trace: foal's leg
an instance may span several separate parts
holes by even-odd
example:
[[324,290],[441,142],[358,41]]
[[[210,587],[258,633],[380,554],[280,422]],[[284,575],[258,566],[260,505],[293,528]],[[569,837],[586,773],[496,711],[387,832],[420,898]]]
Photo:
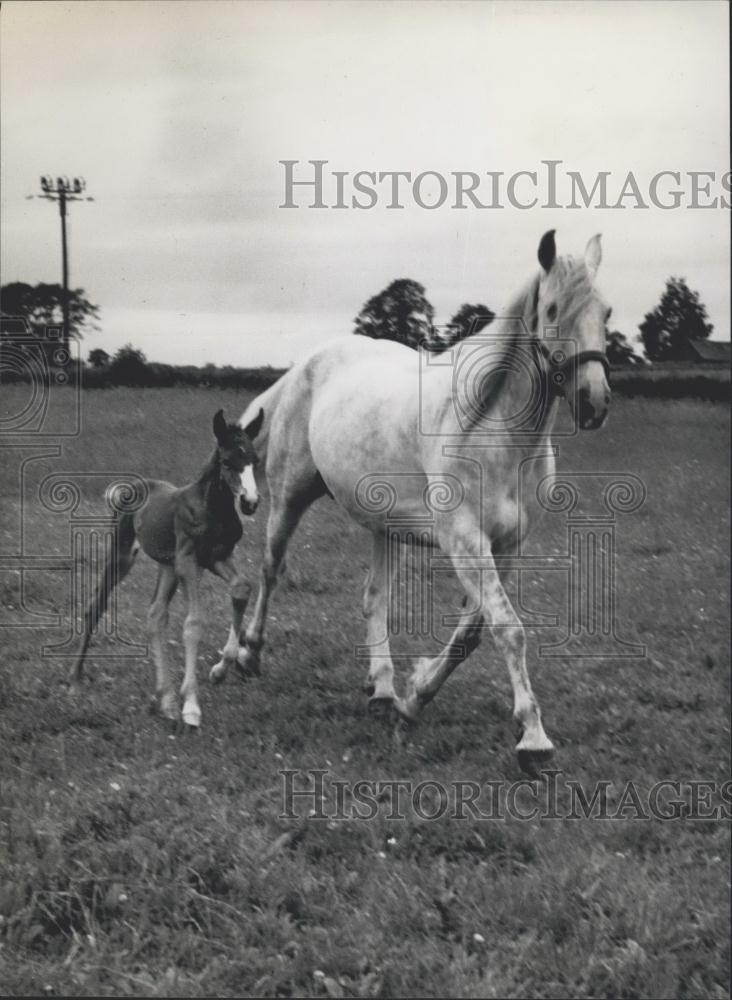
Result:
[[237,570],[231,558],[214,565],[213,572],[229,584],[232,603],[232,623],[227,641],[222,653],[222,658],[210,671],[209,678],[212,682],[217,683],[223,680],[230,665],[236,662],[239,649],[239,638],[243,616],[251,591],[251,585]]
[[383,534],[374,533],[372,537],[372,560],[365,584],[363,600],[363,613],[367,620],[367,643],[369,647],[369,668],[364,690],[369,696],[369,703],[384,702],[394,702],[396,698],[393,682],[393,664],[389,647],[388,620],[389,593],[392,574],[388,565],[387,538]]
[[[540,710],[532,690],[526,666],[526,641],[524,629],[506,594],[490,551],[490,540],[484,535],[482,539],[483,551],[479,549],[480,531],[467,525],[459,534],[452,533],[441,547],[455,559],[455,570],[466,591],[479,608],[492,630],[495,643],[506,660],[514,694],[513,716],[521,731],[521,738],[516,748],[521,766],[530,771],[551,756],[553,747],[542,726]],[[457,664],[439,657],[419,676],[413,677],[406,703],[407,717],[414,718],[422,706],[432,699]],[[480,585],[475,580],[475,571],[461,568],[460,557],[475,557],[481,555],[482,565]]]
[[183,636],[185,652],[185,673],[180,693],[184,701],[182,712],[183,721],[190,727],[200,727],[201,714],[198,698],[196,667],[197,652],[202,630],[202,623],[199,598],[199,586],[202,570],[193,557],[177,560],[176,568],[184,589],[188,608],[183,630]]
[[118,524],[113,544],[113,548],[106,563],[94,597],[87,608],[84,618],[84,631],[81,650],[72,670],[69,681],[71,691],[75,690],[83,675],[84,660],[92,633],[106,610],[111,593],[129,572],[134,562],[138,547],[136,543],[133,521],[131,515],[123,515]]
[[176,696],[171,680],[167,659],[165,635],[168,619],[168,608],[178,584],[176,572],[172,567],[160,565],[154,596],[148,612],[148,624],[152,653],[156,674],[156,692],[162,714],[170,720],[178,721],[178,709]]

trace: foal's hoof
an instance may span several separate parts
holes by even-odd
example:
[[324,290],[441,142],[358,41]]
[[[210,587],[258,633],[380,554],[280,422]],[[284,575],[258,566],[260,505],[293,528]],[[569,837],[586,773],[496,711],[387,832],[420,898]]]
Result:
[[[176,727],[179,720],[179,712],[177,700],[174,695],[163,695],[160,699],[159,708],[160,714]],[[154,703],[154,701],[151,701],[151,710]]]
[[532,749],[522,748],[517,748],[517,755],[520,768],[528,775],[533,778],[541,778],[541,772],[552,762],[554,755],[554,748],[550,746],[545,748]]

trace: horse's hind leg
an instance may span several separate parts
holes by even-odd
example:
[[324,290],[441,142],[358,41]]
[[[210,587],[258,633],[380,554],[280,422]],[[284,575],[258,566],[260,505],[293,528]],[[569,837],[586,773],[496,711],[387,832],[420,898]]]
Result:
[[254,611],[245,635],[245,644],[240,648],[237,659],[238,670],[242,676],[259,675],[261,650],[264,642],[264,634],[268,603],[277,581],[289,541],[304,511],[322,492],[316,492],[318,484],[315,480],[309,487],[288,496],[282,504],[273,499],[268,518],[264,557],[260,577],[260,586]]
[[388,539],[382,534],[374,533],[372,537],[372,560],[364,588],[363,611],[367,621],[367,643],[369,650],[369,670],[364,686],[370,705],[381,703],[393,703],[396,697],[393,682],[393,664],[390,652],[388,630],[388,601],[392,570],[388,558]]
[[148,624],[152,654],[156,672],[156,693],[162,715],[175,722],[178,717],[178,711],[176,695],[171,681],[165,646],[165,630],[167,626],[169,604],[177,588],[178,582],[177,576],[172,567],[161,565],[159,569],[155,592],[148,613]]
[[115,535],[112,551],[107,560],[94,596],[87,608],[84,617],[84,629],[81,649],[72,669],[69,681],[72,692],[77,687],[83,675],[84,661],[91,637],[106,609],[112,592],[128,573],[133,564],[138,548],[132,516],[125,514],[120,517]]
[[[465,613],[443,650],[434,658],[423,657],[418,660],[409,679],[404,707],[406,716],[411,719],[415,718],[421,708],[431,700],[448,677],[474,650],[480,644],[482,637],[484,617],[479,607],[475,611]],[[467,604],[467,597],[462,605]]]

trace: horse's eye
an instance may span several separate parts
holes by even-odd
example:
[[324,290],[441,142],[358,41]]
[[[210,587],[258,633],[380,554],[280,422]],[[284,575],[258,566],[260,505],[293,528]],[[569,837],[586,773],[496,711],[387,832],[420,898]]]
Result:
[[612,314],[612,307],[608,307],[605,317],[605,323],[608,323]]
[[557,315],[557,307],[555,303],[551,303],[547,308],[547,316],[548,320],[552,322],[556,319]]

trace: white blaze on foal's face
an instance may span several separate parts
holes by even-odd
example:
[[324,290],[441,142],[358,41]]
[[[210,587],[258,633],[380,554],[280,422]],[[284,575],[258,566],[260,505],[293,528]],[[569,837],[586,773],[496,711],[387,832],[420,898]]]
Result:
[[238,497],[240,503],[240,507],[244,513],[252,513],[258,504],[259,498],[253,464],[249,464],[244,467],[240,474],[240,479]]

